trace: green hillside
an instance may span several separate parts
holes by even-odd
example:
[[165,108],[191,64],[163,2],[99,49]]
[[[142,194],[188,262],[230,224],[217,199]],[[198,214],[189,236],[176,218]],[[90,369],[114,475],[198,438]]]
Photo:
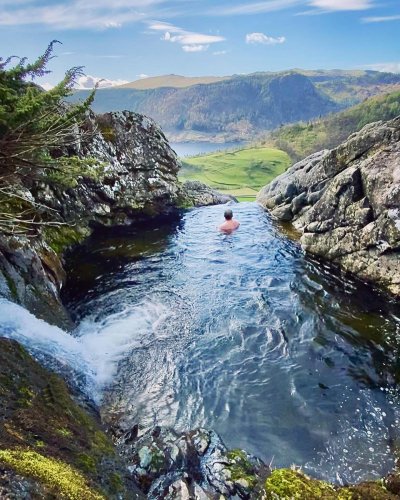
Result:
[[289,156],[284,152],[277,149],[261,147],[221,152],[187,158],[184,159],[180,175],[180,180],[198,180],[224,193],[231,194],[242,200],[254,200],[260,189],[278,175],[285,171],[291,162]]
[[326,148],[330,149],[337,146],[351,134],[358,131],[367,124],[373,122],[381,120],[386,121],[400,115],[400,90],[389,94],[368,99],[360,104],[341,112],[327,116],[321,119],[307,123],[303,122],[292,125],[285,126],[273,132],[262,144],[266,146],[275,147],[284,150],[289,154],[293,161],[297,161],[315,152]]

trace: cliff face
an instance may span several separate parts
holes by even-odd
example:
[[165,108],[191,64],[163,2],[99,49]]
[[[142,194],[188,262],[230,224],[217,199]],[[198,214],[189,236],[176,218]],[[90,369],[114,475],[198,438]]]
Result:
[[56,209],[64,220],[85,223],[105,225],[130,223],[137,218],[139,214],[156,215],[166,213],[175,207],[178,201],[179,189],[177,175],[179,164],[175,153],[170,147],[165,137],[155,122],[141,115],[127,112],[120,112],[96,116],[92,115],[82,128],[76,134],[76,145],[65,152],[69,157],[94,158],[96,163],[87,176],[79,179],[75,186],[62,179],[57,182],[47,182],[39,184],[34,188],[35,199],[49,207]]
[[258,194],[258,202],[269,210],[279,220],[290,221],[302,232],[301,243],[306,251],[332,261],[363,279],[383,286],[395,294],[400,296],[400,118],[385,123],[379,122],[365,126],[360,132],[349,137],[347,141],[335,149],[317,153],[296,164],[266,187]]
[[19,193],[45,208],[60,225],[47,226],[28,235],[9,236],[0,233],[0,293],[5,296],[23,305],[37,316],[64,327],[70,326],[69,318],[59,299],[59,291],[65,278],[61,257],[64,249],[89,235],[94,226],[129,224],[141,218],[171,214],[184,199],[177,178],[179,164],[175,153],[170,147],[161,131],[152,120],[134,113],[108,113],[98,117],[91,115],[81,129],[76,130],[76,146],[68,150],[54,153],[71,156],[71,166],[74,157],[93,158],[93,164],[87,172],[74,174],[73,165],[62,174],[51,174],[25,186],[18,186]]

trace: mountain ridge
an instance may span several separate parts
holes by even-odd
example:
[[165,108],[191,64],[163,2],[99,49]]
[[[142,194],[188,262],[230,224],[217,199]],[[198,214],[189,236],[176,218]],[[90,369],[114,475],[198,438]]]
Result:
[[[209,83],[195,84],[184,87],[161,87],[144,89],[117,87],[98,90],[93,105],[94,110],[99,113],[128,110],[147,115],[159,123],[169,139],[181,142],[189,140],[231,141],[240,140],[254,140],[263,132],[273,129],[282,125],[314,119],[351,106],[360,102],[366,98],[400,88],[400,75],[370,71],[320,70],[290,70],[274,73],[261,72],[248,75],[236,75]],[[71,97],[72,102],[87,96],[89,91],[78,91]],[[155,77],[158,85],[166,81],[164,77]],[[179,81],[179,75],[170,77]],[[198,81],[183,79],[187,83]],[[142,81],[142,86],[150,83]]]
[[114,87],[115,88],[122,89],[131,88],[129,89],[145,90],[168,87],[166,88],[187,88],[195,85],[215,83],[221,81],[232,78],[229,76],[225,77],[211,76],[190,77],[181,75],[169,74],[171,75],[163,75],[143,78],[121,85]]

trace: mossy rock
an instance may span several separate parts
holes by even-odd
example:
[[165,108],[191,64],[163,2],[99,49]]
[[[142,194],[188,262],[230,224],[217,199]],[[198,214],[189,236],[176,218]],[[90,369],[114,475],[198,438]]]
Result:
[[319,500],[324,499],[329,500],[338,498],[337,493],[333,486],[325,482],[313,479],[300,472],[289,469],[275,469],[267,479],[265,483],[265,499],[270,500],[290,500],[294,499],[305,500]]
[[338,490],[338,500],[394,500],[399,498],[398,496],[391,493],[384,487],[383,482],[379,480],[380,481],[370,481],[361,483],[357,485],[342,488]]
[[[3,450],[0,456],[0,461],[21,475],[27,474],[39,482],[44,480],[43,470],[52,464],[53,470],[68,471],[65,477],[76,475],[81,485],[85,484],[94,496],[66,497],[72,498],[115,498],[118,489],[118,498],[125,490],[125,469],[115,452],[113,444],[103,430],[96,413],[86,411],[71,398],[67,387],[60,377],[44,369],[15,341],[0,338],[0,450]],[[122,494],[121,498],[136,498]],[[49,479],[58,492],[58,486]]]
[[253,489],[257,485],[258,479],[255,473],[254,468],[247,455],[243,450],[239,449],[233,449],[227,453],[227,458],[229,459],[229,463],[228,467],[227,467],[231,474],[231,481],[243,485],[247,484],[249,489]]
[[56,254],[60,256],[67,248],[80,243],[90,234],[90,229],[69,225],[59,225],[61,226],[45,227],[43,233],[44,239],[49,246],[53,249]]
[[336,487],[323,481],[311,478],[301,472],[288,469],[277,469],[272,472],[265,483],[265,491],[263,497],[266,500],[317,500],[321,499],[326,500],[394,500],[399,497],[386,489],[382,480],[364,482],[357,485],[342,487]]
[[56,459],[43,456],[43,455],[28,449],[17,449],[13,450],[0,450],[0,462],[10,467],[20,475],[35,479],[45,486],[48,490],[58,498],[73,500],[102,500],[106,498],[104,495],[89,486],[84,476],[68,464]]

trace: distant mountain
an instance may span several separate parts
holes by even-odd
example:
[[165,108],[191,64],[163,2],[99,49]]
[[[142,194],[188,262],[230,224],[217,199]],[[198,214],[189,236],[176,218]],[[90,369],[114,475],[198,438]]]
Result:
[[263,144],[279,148],[287,152],[293,161],[300,160],[317,151],[324,149],[332,149],[347,139],[350,134],[360,131],[367,123],[390,120],[400,115],[400,91],[396,91],[386,95],[373,97],[355,106],[345,110],[308,123],[304,122],[286,126],[272,132]]
[[232,78],[230,77],[217,77],[213,76],[195,77],[188,77],[171,74],[172,75],[167,75],[145,78],[128,83],[117,87],[118,88],[126,88],[144,90],[167,87],[178,88],[186,88],[194,85],[215,83],[221,81]]
[[[150,116],[160,124],[171,140],[227,140],[252,139],[261,133],[285,124],[309,120],[337,111],[361,101],[367,97],[400,87],[400,75],[367,71],[313,71],[293,70],[288,72],[274,73],[259,73],[222,78],[218,81],[206,83],[208,77],[200,78],[203,83],[195,83],[197,78],[187,78],[174,75],[151,78],[127,85],[138,85],[142,82],[143,88],[128,88],[124,86],[98,90],[93,106],[96,112],[131,110]],[[77,100],[86,96],[89,91],[77,91],[71,100]]]
[[367,70],[355,70],[351,71],[345,70],[334,70],[326,71],[320,70],[314,71],[310,71],[296,70],[306,76],[316,85],[318,89],[331,97],[335,101],[348,107],[358,103],[365,99],[376,95],[388,93],[392,91],[400,89],[400,74],[397,74]]

